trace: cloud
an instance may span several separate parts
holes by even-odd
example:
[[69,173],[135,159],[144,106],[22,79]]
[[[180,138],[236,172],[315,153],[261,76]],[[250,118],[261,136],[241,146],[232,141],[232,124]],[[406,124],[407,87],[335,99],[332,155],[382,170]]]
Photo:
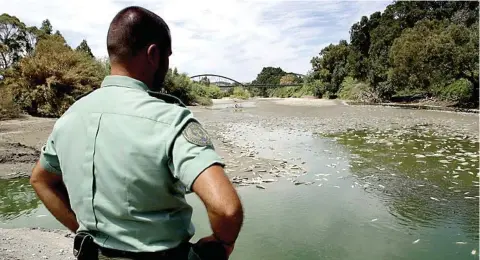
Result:
[[164,1],[144,0],[133,1],[97,0],[68,1],[60,0],[0,0],[2,11],[18,17],[27,24],[39,26],[44,19],[49,19],[55,30],[59,30],[71,46],[75,47],[85,38],[96,56],[106,56],[106,35],[110,21],[116,13],[124,7],[131,5],[138,5],[150,9],[165,19],[170,27],[173,40],[173,52],[170,65],[190,75],[206,73],[220,74],[245,82],[253,80],[264,66],[282,67],[286,71],[305,74],[311,67],[310,59],[318,54],[323,47],[343,39],[349,40],[349,30],[352,24],[358,21],[364,15],[368,16],[375,11],[383,11],[391,1],[347,1],[343,2],[323,1],[285,1],[263,0],[240,1],[230,0],[207,0],[203,1],[187,0]]

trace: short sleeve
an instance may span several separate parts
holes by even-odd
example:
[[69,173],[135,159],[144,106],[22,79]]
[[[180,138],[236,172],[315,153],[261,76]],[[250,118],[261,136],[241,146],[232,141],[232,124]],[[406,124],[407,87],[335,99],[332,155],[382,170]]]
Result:
[[41,149],[40,159],[39,161],[41,166],[47,171],[55,174],[60,175],[62,174],[60,167],[59,159],[58,159],[55,148],[55,144],[53,139],[53,135],[51,134],[48,138],[46,143]]
[[169,167],[175,178],[179,179],[183,183],[187,190],[187,192],[191,192],[191,187],[196,179],[204,170],[213,165],[217,164],[223,167],[225,166],[224,162],[215,150],[215,149],[208,133],[198,121],[192,117],[182,119],[184,122],[181,127],[172,143],[170,155],[170,160]]

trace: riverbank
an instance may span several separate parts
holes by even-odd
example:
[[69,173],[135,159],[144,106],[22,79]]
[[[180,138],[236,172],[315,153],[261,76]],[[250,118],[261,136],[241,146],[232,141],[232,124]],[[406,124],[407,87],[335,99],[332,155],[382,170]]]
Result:
[[25,229],[27,228],[17,229],[0,229],[0,260],[11,260],[15,259],[24,260],[36,260],[41,259],[60,260],[75,259],[72,252],[73,244],[73,236],[70,232],[63,230]]

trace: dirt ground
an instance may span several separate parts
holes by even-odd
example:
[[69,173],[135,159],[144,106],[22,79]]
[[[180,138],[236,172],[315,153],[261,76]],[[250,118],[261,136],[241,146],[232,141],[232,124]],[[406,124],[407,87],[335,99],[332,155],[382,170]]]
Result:
[[72,252],[73,235],[67,231],[53,230],[48,231],[39,229],[0,229],[0,260],[36,260],[40,259],[61,260],[75,259]]

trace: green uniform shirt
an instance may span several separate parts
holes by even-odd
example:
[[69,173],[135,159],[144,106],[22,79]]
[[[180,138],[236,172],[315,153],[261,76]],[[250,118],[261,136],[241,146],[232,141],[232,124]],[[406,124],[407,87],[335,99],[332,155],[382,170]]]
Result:
[[174,247],[183,241],[188,241],[194,234],[194,228],[191,222],[192,209],[185,200],[185,194],[191,192],[191,185],[201,172],[213,164],[225,165],[216,152],[206,132],[188,109],[150,96],[147,92],[147,86],[141,82],[131,78],[122,76],[106,76],[101,87],[73,104],[64,115],[58,119],[41,153],[40,163],[48,171],[62,175],[69,194],[72,209],[76,214],[80,226],[79,231],[90,231],[99,245],[104,247],[136,252],[159,251]]

